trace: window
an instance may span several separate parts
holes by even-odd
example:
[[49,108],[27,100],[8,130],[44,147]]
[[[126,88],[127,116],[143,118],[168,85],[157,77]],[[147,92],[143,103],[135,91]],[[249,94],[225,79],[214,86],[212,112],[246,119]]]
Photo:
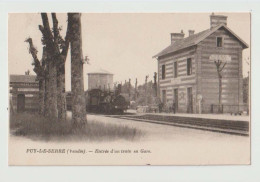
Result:
[[221,37],[217,37],[217,47],[223,47],[223,38]]
[[174,78],[177,78],[178,76],[178,65],[176,60],[174,63]]
[[165,65],[162,65],[162,79],[165,79]]
[[192,73],[192,62],[191,58],[188,58],[187,61],[187,75],[191,75]]

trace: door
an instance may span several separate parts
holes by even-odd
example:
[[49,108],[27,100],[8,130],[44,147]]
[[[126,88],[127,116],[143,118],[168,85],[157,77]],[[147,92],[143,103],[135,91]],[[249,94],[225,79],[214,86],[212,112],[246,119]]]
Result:
[[25,95],[23,94],[19,94],[17,97],[17,112],[23,112],[25,109]]
[[165,106],[166,103],[166,90],[163,90],[162,93],[162,101]]
[[188,101],[187,106],[187,112],[189,113],[193,113],[193,98],[192,91],[192,87],[188,87],[190,88],[187,88],[187,97]]
[[174,99],[175,107],[174,108],[176,113],[178,110],[178,89],[174,89]]

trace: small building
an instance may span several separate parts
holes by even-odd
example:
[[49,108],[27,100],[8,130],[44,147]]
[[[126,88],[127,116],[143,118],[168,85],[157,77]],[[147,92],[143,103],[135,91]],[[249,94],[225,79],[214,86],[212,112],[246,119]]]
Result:
[[95,89],[108,90],[112,90],[114,89],[113,82],[113,74],[107,71],[102,69],[99,69],[88,73],[88,90]]
[[35,75],[10,75],[9,85],[10,93],[10,97],[9,95],[10,101],[10,106],[15,112],[32,111],[37,111],[39,106],[39,84],[37,80]]
[[[174,104],[177,112],[192,113],[209,113],[216,112],[216,111],[221,99],[222,112],[239,112],[245,109],[243,106],[243,98],[242,55],[243,49],[248,48],[247,44],[227,26],[227,16],[211,14],[210,19],[210,28],[196,34],[194,30],[189,30],[189,35],[185,38],[182,30],[180,33],[171,33],[171,45],[170,45],[154,56],[158,61],[158,92],[164,105]],[[219,86],[219,77],[216,64],[221,63],[221,69],[224,65],[222,72],[222,87]]]

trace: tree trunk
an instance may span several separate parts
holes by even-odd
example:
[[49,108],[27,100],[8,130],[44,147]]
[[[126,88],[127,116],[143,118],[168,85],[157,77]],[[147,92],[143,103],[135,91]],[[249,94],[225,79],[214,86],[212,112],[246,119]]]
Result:
[[50,28],[47,13],[41,13],[42,20],[43,26],[39,24],[39,30],[43,33],[43,37],[42,41],[45,46],[47,61],[47,70],[48,68],[47,74],[48,78],[45,78],[49,81],[46,85],[47,87],[46,91],[48,92],[46,95],[46,101],[47,99],[46,108],[46,116],[50,117],[51,118],[58,118],[57,99],[57,71],[56,67],[57,63],[57,54],[59,51],[57,46],[56,48],[53,39],[54,39]]
[[[58,20],[56,16],[56,13],[52,13],[53,27],[53,36],[55,51],[55,55],[59,55],[56,62],[57,68],[57,99],[58,115],[58,119],[61,120],[66,120],[66,102],[65,83],[65,63],[69,46],[69,25],[67,26],[67,30],[65,40],[60,36],[60,31],[58,25]],[[60,47],[62,47],[62,49],[60,52]]]
[[78,129],[82,128],[85,124],[86,120],[86,113],[85,96],[84,92],[83,73],[83,66],[82,45],[81,24],[81,15],[78,13],[68,13],[68,23],[71,27],[70,26],[71,44],[71,80],[72,102],[72,116],[74,128]]
[[219,76],[219,103],[218,112],[221,113],[222,113],[222,77],[219,73],[218,78]]
[[222,102],[222,73],[221,73],[225,66],[226,66],[227,62],[224,62],[220,60],[216,61],[215,62],[215,66],[216,64],[217,71],[219,82],[219,98],[218,111],[219,113],[223,113]]
[[46,73],[45,80],[45,92],[44,99],[45,103],[44,108],[45,106],[44,112],[44,116],[49,117],[50,115],[50,106],[49,108],[50,102],[50,92],[49,79],[49,75],[50,74]]
[[65,65],[63,64],[58,66],[57,75],[57,98],[58,116],[59,120],[66,120],[66,109],[67,111],[66,105],[66,101],[65,84]]
[[147,106],[148,102],[147,93],[147,88],[148,90],[147,85],[148,76],[146,76],[145,79],[145,105]]
[[51,59],[48,64],[49,68],[49,100],[49,104],[48,109],[49,107],[49,114],[48,112],[49,117],[54,118],[58,118],[57,100],[57,73],[55,60]]
[[40,78],[39,81],[39,113],[40,115],[44,115],[45,111],[45,80],[44,78]]

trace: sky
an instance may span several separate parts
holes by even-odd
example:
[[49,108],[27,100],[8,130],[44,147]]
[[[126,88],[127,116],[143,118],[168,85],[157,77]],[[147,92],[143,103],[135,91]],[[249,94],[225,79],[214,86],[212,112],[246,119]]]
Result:
[[[84,64],[84,88],[87,89],[87,73],[100,69],[106,70],[114,74],[114,82],[123,82],[130,78],[133,85],[137,77],[139,85],[145,82],[145,75],[149,75],[149,80],[153,80],[153,73],[157,71],[157,63],[156,59],[152,57],[170,44],[170,33],[184,31],[186,38],[188,35],[188,30],[191,29],[197,33],[210,27],[210,21],[209,17],[211,13],[83,13],[81,18],[82,26],[82,40],[83,56],[89,56],[90,64]],[[30,36],[38,50],[38,57],[40,60],[42,56],[41,33],[38,28],[38,25],[42,24],[40,13],[10,13],[8,23],[8,60],[9,74],[22,74],[29,69],[32,75],[34,73],[32,64],[33,60],[28,50],[28,44],[23,41]],[[214,13],[228,16],[227,22],[227,26],[241,38],[250,46],[250,13]],[[250,56],[250,48],[243,50],[243,75],[247,76],[249,69],[249,65],[246,61]],[[67,14],[57,14],[59,24],[62,28],[61,35],[65,36],[67,25]],[[70,90],[70,52],[66,61],[66,91]],[[52,26],[51,16],[52,15],[48,14],[50,23]]]

